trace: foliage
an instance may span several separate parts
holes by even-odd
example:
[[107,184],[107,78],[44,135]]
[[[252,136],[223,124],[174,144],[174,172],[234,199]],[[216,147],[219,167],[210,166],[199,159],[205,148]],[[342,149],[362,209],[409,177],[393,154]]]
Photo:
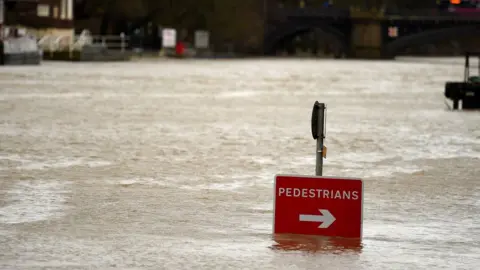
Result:
[[[191,33],[195,30],[204,29],[211,31],[213,41],[223,42],[227,41],[240,40],[241,46],[250,47],[258,46],[261,42],[261,37],[263,33],[263,2],[258,0],[147,0],[85,0],[76,2],[76,12],[81,13],[90,18],[95,17],[101,20],[100,33],[105,34],[109,25],[125,21],[130,22],[130,32],[151,22],[155,25],[160,25],[166,27],[171,27]],[[214,39],[222,37],[222,41]]]
[[[166,27],[171,27],[190,34],[199,29],[205,29],[211,31],[211,38],[214,44],[231,43],[240,47],[248,48],[261,46],[264,28],[264,12],[270,7],[277,6],[281,1],[284,6],[298,7],[301,0],[81,0],[75,1],[76,5],[75,9],[77,13],[82,13],[88,18],[96,18],[101,22],[100,33],[105,35],[112,24],[129,24],[127,34],[150,23]],[[329,0],[333,5],[339,7],[349,7],[353,6],[361,8],[378,9],[387,7],[402,8],[415,8],[434,7],[436,0]],[[327,0],[303,0],[306,7],[324,5]]]

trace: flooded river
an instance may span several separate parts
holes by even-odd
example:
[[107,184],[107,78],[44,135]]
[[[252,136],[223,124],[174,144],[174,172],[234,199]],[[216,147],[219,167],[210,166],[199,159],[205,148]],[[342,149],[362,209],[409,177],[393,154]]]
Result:
[[[0,269],[416,269],[477,269],[480,264],[480,113],[447,111],[442,91],[446,80],[462,78],[462,59],[438,60],[383,61],[298,60],[140,61],[127,63],[64,63],[46,62],[40,67],[3,67],[0,73]],[[316,100],[327,104],[327,137],[328,155],[324,165],[324,175],[364,178],[364,235],[361,243],[349,243],[345,240],[272,236],[273,204],[273,180],[275,174],[315,174],[315,141],[311,138],[310,123],[311,109]]]

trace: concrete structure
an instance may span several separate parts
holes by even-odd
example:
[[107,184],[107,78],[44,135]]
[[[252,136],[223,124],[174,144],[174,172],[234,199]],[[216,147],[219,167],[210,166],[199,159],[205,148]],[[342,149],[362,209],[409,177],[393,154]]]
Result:
[[36,43],[36,39],[28,36],[14,36],[0,40],[0,65],[36,65],[40,64],[42,58],[41,53]]

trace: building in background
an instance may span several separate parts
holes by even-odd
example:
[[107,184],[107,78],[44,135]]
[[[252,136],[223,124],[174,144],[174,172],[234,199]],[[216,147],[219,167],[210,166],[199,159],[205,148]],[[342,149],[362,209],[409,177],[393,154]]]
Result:
[[73,17],[74,0],[3,0],[4,18],[4,26],[11,28],[25,28],[30,33],[36,35],[38,39],[45,35],[63,36],[72,37],[73,39],[74,31],[74,15]]

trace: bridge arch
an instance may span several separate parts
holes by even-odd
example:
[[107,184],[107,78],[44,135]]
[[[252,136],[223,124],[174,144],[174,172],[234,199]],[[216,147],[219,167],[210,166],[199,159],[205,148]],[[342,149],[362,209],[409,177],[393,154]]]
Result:
[[458,26],[447,28],[426,31],[415,34],[404,36],[386,44],[384,48],[383,52],[386,57],[393,58],[400,52],[405,49],[412,46],[424,45],[425,44],[451,40],[460,37],[464,37],[470,35],[480,35],[480,26],[476,25],[467,25],[465,26]]
[[294,37],[300,34],[317,29],[321,30],[322,34],[329,40],[333,41],[339,46],[339,50],[344,53],[347,53],[349,46],[348,40],[346,34],[339,29],[327,23],[323,22],[301,22],[294,21],[288,22],[275,26],[275,29],[266,33],[264,40],[264,53],[268,55],[274,54],[279,44],[283,41]]

